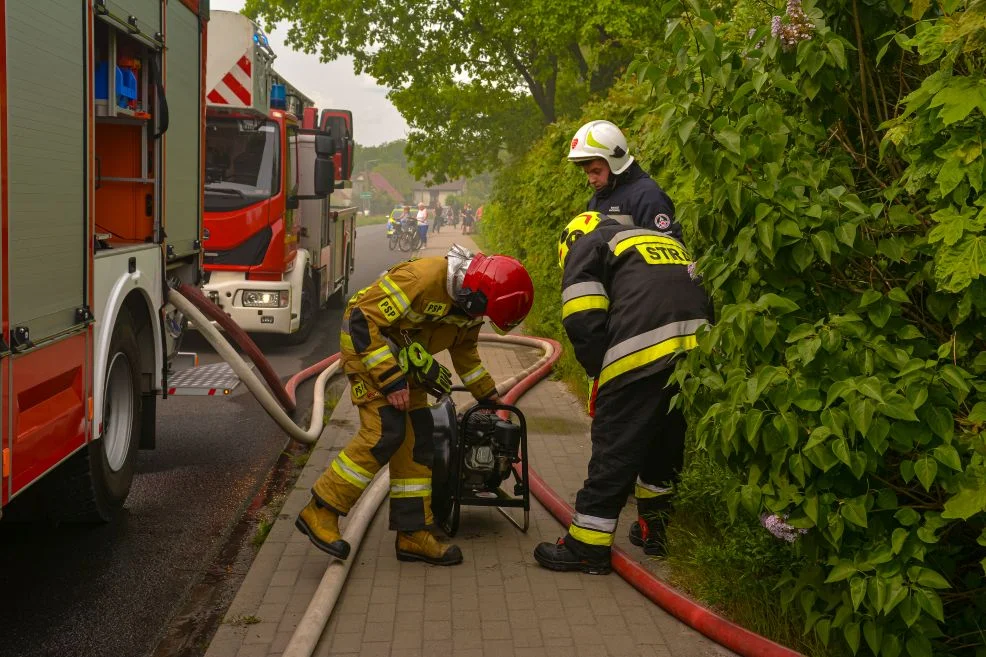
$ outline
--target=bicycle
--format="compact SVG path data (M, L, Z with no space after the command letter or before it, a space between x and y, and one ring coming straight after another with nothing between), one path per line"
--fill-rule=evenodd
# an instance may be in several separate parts
M416 225L411 227L402 227L402 230L399 241L399 247L402 252L414 252L420 250L422 245L420 235Z

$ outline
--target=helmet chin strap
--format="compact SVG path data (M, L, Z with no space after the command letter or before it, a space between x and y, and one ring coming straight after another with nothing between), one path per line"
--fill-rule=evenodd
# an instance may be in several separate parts
M458 302L461 296L463 281L465 276L474 256L469 250L457 244L453 244L450 248L446 256L448 266L447 268L446 289L449 295Z

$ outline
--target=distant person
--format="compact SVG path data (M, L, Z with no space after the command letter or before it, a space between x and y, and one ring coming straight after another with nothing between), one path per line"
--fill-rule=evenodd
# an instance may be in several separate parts
M416 218L421 246L427 248L428 232L429 226L428 211L424 203L419 201Z
M431 232L436 233L440 233L440 229L442 224L442 213L443 209L440 204L436 207L432 221L431 228Z
M682 242L682 228L675 218L674 203L660 186L644 171L629 152L626 138L615 124L604 120L594 120L583 125L572 138L568 160L582 167L594 192L585 210L601 212L619 223L657 231Z
M415 227L415 217L411 214L409 205L405 205L401 214L398 220L402 230L408 231Z
M474 215L470 204L465 204L462 211L462 222L463 226L462 231L463 234L471 234L474 220Z

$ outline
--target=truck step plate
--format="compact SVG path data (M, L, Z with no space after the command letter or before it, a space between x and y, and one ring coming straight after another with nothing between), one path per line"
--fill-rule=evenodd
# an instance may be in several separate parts
M168 395L192 395L225 396L230 394L239 385L240 380L228 363L217 363L216 364L202 365L180 370L170 373Z

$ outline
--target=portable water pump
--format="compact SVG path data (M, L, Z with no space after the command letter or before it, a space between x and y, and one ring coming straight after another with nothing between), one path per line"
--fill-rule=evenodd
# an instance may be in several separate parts
M515 406L498 403L482 402L468 409L458 418L452 398L446 394L431 408L435 449L432 488L432 509L437 522L451 537L458 531L461 506L494 506L520 530L526 532L529 526L530 499L526 421L522 412ZM519 522L503 509L523 508L523 523ZM508 493L503 487L512 475L514 483L512 492ZM500 418L503 411L516 422Z

